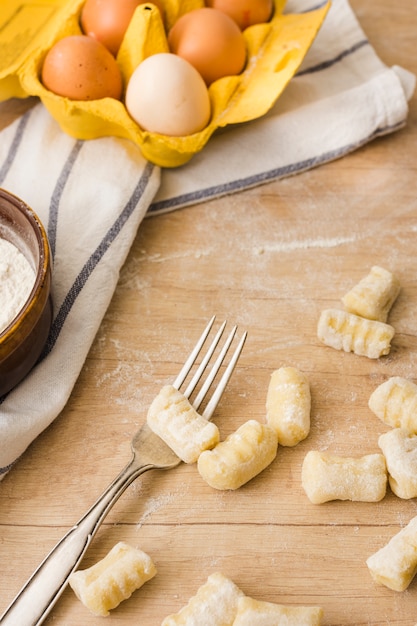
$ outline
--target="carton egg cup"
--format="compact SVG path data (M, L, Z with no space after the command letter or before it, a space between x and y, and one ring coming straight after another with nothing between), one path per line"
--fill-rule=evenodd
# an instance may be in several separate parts
M47 52L56 41L68 35L81 34L79 19L84 0L45 0L41 3L19 0L6 0L5 14L0 19L0 48L9 52L0 63L0 101L13 97L23 98L37 95L65 133L78 139L87 140L105 136L116 136L130 139L139 146L145 158L161 167L176 167L185 163L201 150L215 131L228 125L251 121L262 116L271 108L296 72L318 32L329 8L330 2L316 10L301 14L283 14L285 0L276 0L272 19L267 23L251 26L244 31L248 54L245 69L240 75L221 78L209 86L212 113L210 122L202 131L188 136L174 137L145 131L130 117L122 101L111 98L89 101L76 101L56 95L45 88L40 79L43 61ZM156 6L150 3L137 6L117 56L125 88L131 75L140 62L152 54L169 51L166 33L179 17L187 11L204 6L201 0L165 0L165 25Z

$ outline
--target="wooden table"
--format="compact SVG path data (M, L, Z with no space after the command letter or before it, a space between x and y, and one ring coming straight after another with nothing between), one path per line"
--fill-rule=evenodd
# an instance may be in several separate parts
M224 437L249 418L264 420L266 392L272 370L288 364L303 370L311 381L312 421L310 437L294 448L280 448L276 459L268 469L237 492L217 492L202 481L195 466L183 464L169 473L150 472L131 486L105 520L82 563L83 568L99 560L121 539L151 554L159 574L110 615L106 624L157 626L165 616L180 609L212 572L219 571L232 578L247 595L276 603L323 606L325 626L411 626L417 622L417 581L401 594L373 583L364 561L417 514L416 500L401 500L389 492L381 503L332 502L321 505L311 505L302 488L299 474L307 450L318 449L349 456L378 452L377 437L388 428L373 415L366 404L373 389L389 376L417 377L417 293L416 270L417 192L417 96L412 97L408 127L373 143L340 160L279 182L144 221L121 274L118 287L66 409L34 443L0 486L0 614L51 547L82 515L130 457L130 438L145 418L147 407L162 385L170 382L212 313L250 332L244 352L214 418ZM317 317L323 308L341 306L340 297L376 263L398 274L403 289L389 319L397 330L390 356L377 361L339 352L321 345L316 336ZM417 16L413 0L352 0L360 22L383 60L417 72L416 46ZM45 623L65 626L102 624L67 589ZM0 126L5 126L31 103L12 101L0 106Z

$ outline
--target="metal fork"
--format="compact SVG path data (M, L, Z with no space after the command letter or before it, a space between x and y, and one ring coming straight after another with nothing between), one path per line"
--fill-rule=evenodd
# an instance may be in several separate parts
M151 469L172 469L182 462L167 445L145 423L135 435L131 441L132 457L130 461L89 510L67 533L55 546L35 571L0 618L0 626L37 626L43 623L67 585L70 574L76 569L106 515L129 485L140 475ZM242 350L247 335L246 331L242 336L228 364L202 414L206 419L210 419L230 378ZM227 338L198 393L192 404L196 410L200 407L222 365L236 334L237 326L234 326ZM215 321L215 315L209 322L173 384L176 389L180 389L196 362L197 357L208 337ZM183 393L188 399L196 388L218 345L226 325L226 320L218 330L198 368Z

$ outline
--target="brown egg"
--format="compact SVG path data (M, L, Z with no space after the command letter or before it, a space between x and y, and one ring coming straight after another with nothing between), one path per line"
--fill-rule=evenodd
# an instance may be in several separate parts
M94 100L109 97L120 99L122 94L122 78L120 70L115 59L103 44L85 35L74 35L62 38L48 51L43 64L41 78L43 85L51 91L59 95L75 100Z
M144 0L86 0L81 12L80 20L82 31L86 34L99 40L109 49L112 54L116 56L131 19L135 10L139 5L148 3ZM160 0L153 0L152 3L158 7L163 17L164 11L163 6Z
M171 29L168 35L168 41L171 51L190 62L201 74L207 85L222 77L239 74L244 68L246 61L246 42L238 26L228 15L216 9L206 7L193 10L181 16Z
M229 15L238 25L242 30L254 24L267 22L271 18L273 10L273 0L206 0L206 6L215 8Z

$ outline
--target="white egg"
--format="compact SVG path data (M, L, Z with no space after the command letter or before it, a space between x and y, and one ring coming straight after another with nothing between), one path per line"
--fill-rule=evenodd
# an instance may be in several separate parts
M210 99L206 85L200 74L189 62L171 53L160 53L148 57L136 68L129 81L126 92L125 102L128 112L141 128L151 132L172 136L188 136L201 130L209 123L211 112Z

